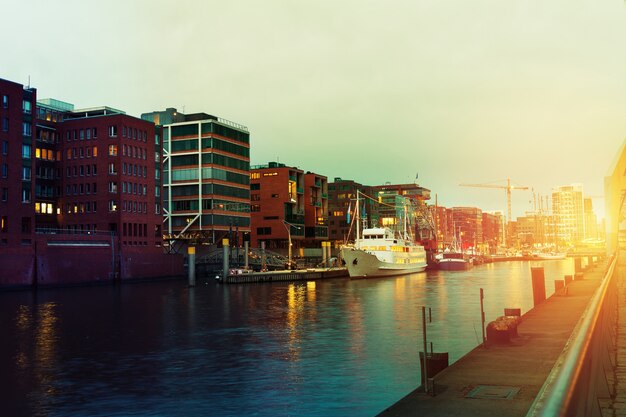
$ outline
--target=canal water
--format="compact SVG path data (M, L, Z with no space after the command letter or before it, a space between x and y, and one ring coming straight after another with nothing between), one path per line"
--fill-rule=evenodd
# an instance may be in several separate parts
M421 305L432 308L432 322L427 324L428 338L436 352L448 352L452 363L481 343L479 289L484 288L487 322L503 314L503 308L521 308L524 313L532 307L530 266L544 266L548 296L554 291L554 280L573 273L573 259L560 261L530 262L507 262L477 266L468 271L434 271L392 278L358 280L340 279L294 283L251 284L226 286L207 281L190 290L183 281L131 284L115 287L88 287L0 293L0 415L13 416L374 416L418 386L420 374L418 352L422 348Z

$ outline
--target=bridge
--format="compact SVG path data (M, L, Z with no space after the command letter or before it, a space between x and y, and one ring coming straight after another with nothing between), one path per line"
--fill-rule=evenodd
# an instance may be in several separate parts
M570 280L548 300L539 303L515 322L515 335L504 344L490 338L449 367L438 373L417 389L381 413L379 417L402 416L518 416L522 417L583 416L603 417L626 416L626 210L624 203L626 192L626 144L625 140L605 180L607 256Z

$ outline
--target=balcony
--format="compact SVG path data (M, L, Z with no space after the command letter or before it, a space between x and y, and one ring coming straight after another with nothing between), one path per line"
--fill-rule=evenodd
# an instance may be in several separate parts
M321 194L322 198L323 199L328 199L328 195L327 193L323 193Z
M289 223L300 225L304 225L304 215L292 214L286 214L285 217L285 221Z
M295 190L297 190L297 194L304 194L304 189L300 187Z

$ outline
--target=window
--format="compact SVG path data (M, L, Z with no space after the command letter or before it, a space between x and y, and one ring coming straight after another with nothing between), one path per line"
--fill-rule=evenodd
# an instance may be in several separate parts
M84 129L80 129L79 132L79 137L81 141L85 139L85 134Z
M4 187L6 188L2 188L1 201L7 201L8 199L8 188Z
M22 148L22 158L25 159L30 159L31 157L31 146L29 145L23 145Z
M89 140L91 139L91 134L92 130L91 129L87 129L86 132L86 139Z
M109 126L109 137L117 137L117 126L113 125L111 126Z
M3 118L2 126L2 130L4 131L8 131L9 129L9 119L5 117L6 118Z
M93 149L93 157L97 157L98 155L98 150L96 146L94 146Z
M109 156L117 156L117 145L109 145Z
M109 192L112 193L117 193L117 183L115 182L109 182Z
M117 211L117 205L115 201L114 200L110 200L108 206L110 212L114 212Z
M25 203L30 203L31 197L31 191L29 187L27 186L22 188L22 202Z
M2 98L2 104L4 108L8 108L8 97L7 95L3 95Z
M2 166L2 176L3 178L7 178L8 174L8 164L4 163Z
M32 125L28 122L23 122L23 135L26 136L31 136L32 134Z
M0 230L5 233L8 232L8 217L6 216L2 216L0 220Z
M109 174L117 174L115 163L109 163Z
M93 135L92 135L94 139L97 138L97 128L93 128ZM95 210L94 211L95 213Z
M8 141L3 141L2 144L2 153L3 155L7 155L8 153Z
M32 104L31 102L27 100L23 100L23 112L26 114L31 114L32 110Z
M22 167L22 180L29 181L31 180L31 167Z

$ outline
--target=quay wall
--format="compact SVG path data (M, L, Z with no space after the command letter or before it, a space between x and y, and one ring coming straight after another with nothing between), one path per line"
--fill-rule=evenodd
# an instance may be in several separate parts
M51 235L37 235L32 245L3 248L0 252L0 289L23 288L42 286L71 285L93 283L110 283L131 280L185 276L184 257L178 254L165 254L161 247L150 247L142 246L121 248L106 235Z

